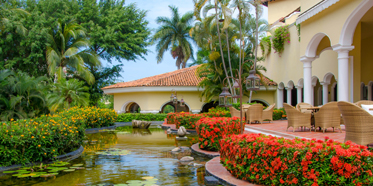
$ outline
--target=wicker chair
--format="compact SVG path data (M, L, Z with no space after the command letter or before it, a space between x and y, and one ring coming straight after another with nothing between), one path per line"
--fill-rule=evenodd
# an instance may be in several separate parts
M275 105L276 104L273 104L269 106L264 110L263 111L263 116L262 114L263 120L265 120L273 121L273 112Z
M339 103L338 101L338 106L344 120L345 127L346 131L345 142L348 141L348 140L360 145L367 145L373 143L373 116L363 109L352 103L341 101Z
M367 100L361 100L355 103L355 104L361 108L362 103L364 105L373 105L373 101Z
M231 113L231 117L240 117L240 111L236 109L233 107L229 107L230 113ZM244 115L243 116L244 118Z
M250 124L253 121L259 121L262 125L263 120L263 116L262 118L263 112L263 105L259 104L254 104L252 105L247 109L246 114L246 122Z
M293 127L293 132L295 132L295 128L302 127L309 127L311 132L311 113L303 113L296 109L292 106L288 104L284 103L284 108L286 112L288 121L288 126L286 130L288 130L289 127Z
M296 108L297 110L302 112L303 113L312 113L312 110L307 110L306 108L314 107L310 104L306 103L298 103L296 106Z
M342 132L341 130L340 123L340 119L341 115L339 110L338 107L338 103L336 102L330 102L321 107L319 111L315 113L314 112L315 122L315 132L317 128L318 127L322 127L320 128L324 131L322 132L325 133L326 128L331 127L333 128L333 132L335 128L339 128L340 132Z

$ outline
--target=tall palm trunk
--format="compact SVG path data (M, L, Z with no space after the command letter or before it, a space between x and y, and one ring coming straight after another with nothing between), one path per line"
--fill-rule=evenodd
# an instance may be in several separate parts
M228 34L228 27L225 31L226 35L227 48L228 56L228 60L230 71L232 77L234 77L231 64L230 51L229 39ZM236 95L235 89L234 88L232 93ZM231 81L232 79L232 84L234 84L234 80L232 78ZM237 99L234 99L235 103L237 103Z
M217 65L216 64L216 60L213 60L216 72L217 71L218 71ZM210 50L212 53L212 40L210 43ZM218 77L221 82L220 74Z
M227 72L226 66L225 64L223 52L221 42L220 30L218 29L220 29L219 26L218 14L217 10L218 6L217 8L217 2L215 2L215 15L217 23L217 29L219 41L220 50L223 64L224 70L227 78L229 76ZM233 92L230 81L228 79L228 84L231 91L232 92ZM222 82L223 84L225 83L223 82Z
M254 70L256 73L256 69L257 55L257 51L258 35L258 24L259 16L258 18L259 14L258 7L259 6L257 2L255 1L257 0L254 0L255 9L256 15L256 26L255 30L256 34L255 36L254 51ZM252 91L250 91L249 103L250 102L251 104L252 95Z

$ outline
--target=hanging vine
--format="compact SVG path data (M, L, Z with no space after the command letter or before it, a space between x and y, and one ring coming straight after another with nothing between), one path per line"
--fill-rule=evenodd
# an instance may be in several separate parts
M275 53L277 53L281 54L284 50L284 46L285 42L290 43L290 34L288 26L282 26L276 29L272 38L273 49L275 50Z
M300 38L301 33L301 29L300 24L295 24L297 30L299 41L300 43L301 40L301 36Z
M268 37L263 37L260 42L260 47L262 51L262 55L265 56L266 56L271 53L272 44L271 41L271 36L266 36Z

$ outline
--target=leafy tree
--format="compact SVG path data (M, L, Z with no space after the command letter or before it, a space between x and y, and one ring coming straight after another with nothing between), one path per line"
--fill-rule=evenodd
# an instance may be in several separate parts
M110 61L115 58L117 61L128 60L135 60L139 57L144 58L148 51L146 48L149 44L150 29L147 27L148 23L145 19L147 11L138 9L135 4L130 4L125 6L125 0L80 0L79 2L81 10L77 14L78 23L82 25L87 31L87 35L90 39L91 45L91 50L95 51L101 58Z
M71 106L87 106L88 104L89 98L88 87L84 86L84 82L76 79L70 79L68 80L64 79L60 79L57 83L53 84L53 86L51 89L52 91L53 92L47 95L48 103L49 107L51 111L56 111L59 109L70 109Z
M155 35L154 35L152 40L157 43L156 47L157 55L157 62L160 63L163 58L164 52L171 48L171 53L174 59L177 58L176 65L178 69L186 67L186 62L192 57L193 59L193 49L191 43L194 40L189 36L189 32L192 28L191 23L193 20L193 13L189 12L180 17L178 10L178 8L173 6L168 6L171 10L172 14L172 18L162 17L157 17L157 23L161 25L156 31Z
M0 33L0 69L12 69L25 72L33 76L38 76L49 75L46 52L49 41L50 30L57 28L59 23L65 23L75 19L77 23L81 25L90 43L90 48L86 48L93 51L103 59L110 61L114 59L119 61L128 60L135 60L139 57L143 57L147 52L146 48L149 44L150 31L148 27L148 23L145 19L146 11L137 8L135 4L124 5L124 0L52 0L22 0L18 1L8 1L7 6L13 9L20 9L28 11L31 16L7 16L11 14L6 14L8 21L6 27L6 33ZM26 35L18 34L16 31L17 27L16 23L21 23L28 31Z
M98 104L104 97L103 91L100 89L102 88L109 85L114 84L119 77L122 77L120 73L122 69L123 64L118 64L120 65L115 65L112 67L100 67L90 66L89 69L90 71L93 75L95 79L95 82L91 85L87 83L85 84L89 89L88 91L90 95L89 100L89 105L92 106L98 106ZM81 77L77 76L74 77L83 80Z

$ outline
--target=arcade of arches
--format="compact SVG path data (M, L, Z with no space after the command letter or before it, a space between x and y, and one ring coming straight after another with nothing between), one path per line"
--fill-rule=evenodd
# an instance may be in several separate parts
M373 44L373 1L363 0L361 4L353 11L344 24L341 32L339 43L333 43L328 35L322 32L318 33L309 41L305 55L300 59L303 64L303 77L297 80L291 80L287 82L280 82L278 88L277 101L278 107L282 107L284 102L294 105L300 102L305 102L316 106L325 104L331 101L344 101L355 102L359 100L373 100Z

